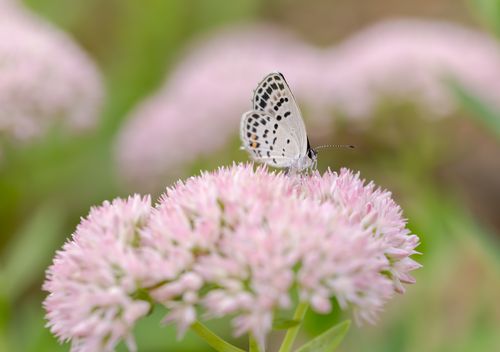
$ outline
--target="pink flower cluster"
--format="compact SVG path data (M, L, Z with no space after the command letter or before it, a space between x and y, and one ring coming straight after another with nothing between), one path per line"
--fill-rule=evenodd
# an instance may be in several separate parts
M83 352L112 351L121 339L126 339L129 350L135 350L135 343L130 333L136 321L147 314L151 308L150 303L135 297L141 288L148 285L146 268L142 263L137 248L140 242L139 231L146 224L151 212L151 203L148 197L133 196L126 200L116 199L112 203L106 202L101 206L92 209L88 217L81 222L72 237L56 255L53 263L47 272L47 279L43 288L50 293L44 303L51 330L61 341L72 340L72 351Z
M320 93L327 102L350 116L358 118L366 118L372 115L381 99L386 98L414 102L425 109L432 116L447 116L457 109L457 102L448 86L447 80L455 80L494 106L500 108L500 82L496 79L500 74L500 46L496 40L486 34L453 23L424 20L399 19L380 23L358 33L326 53L326 63L324 77L324 88Z
M112 336L101 349L110 350L120 337L130 338L130 329L135 320L147 313L150 301L159 302L169 309L166 321L176 322L180 335L199 317L197 312L204 311L203 317L233 316L234 335L252 333L262 346L272 326L273 314L281 309L293 308L293 290L297 291L300 300L310 305L318 313L328 313L331 309L331 298L336 297L342 308L353 308L357 320L373 322L386 301L396 292L404 292L402 284L415 282L409 273L420 266L410 258L419 242L418 237L409 233L398 205L393 201L389 192L376 188L373 183L366 184L358 175L344 169L339 173L327 172L323 175L293 176L271 173L261 166L255 170L251 165L236 165L180 182L168 189L154 208L149 208L148 201L136 197L94 209L56 258L44 287L50 294L45 304L51 329L62 339L75 339L83 346L102 346L104 336ZM150 299L142 302L136 292L147 292Z
M323 134L325 124L331 125L332 111L341 111L353 118L366 118L373 115L382 98L399 99L415 102L428 111L431 117L449 114L459 108L445 81L449 78L456 80L494 105L500 107L500 52L500 46L487 35L452 23L418 20L394 20L377 24L330 48L320 49L307 44L279 27L259 26L227 29L195 45L169 77L160 91L149 97L134 110L120 134L116 146L116 158L123 179L129 183L142 185L146 189L156 189L166 178L180 175L179 166L192 162L198 157L220 150L237 133L241 114L249 109L252 92L261 78L271 71L281 71L285 76L305 115L308 132Z
M99 114L103 97L103 86L100 75L94 63L75 43L69 36L42 20L34 16L15 2L3 0L0 3L0 136L5 135L15 140L28 140L42 135L51 127L57 124L68 130L79 131L95 126Z
M116 144L116 159L124 180L129 183L143 185L145 189L155 189L159 183L163 184L165 177L178 177L180 173L178 166L219 149L226 145L230 137L237 135L240 115L251 106L252 90L267 73L278 70L284 73L299 97L313 91L313 87L304 86L309 69L316 58L307 45L299 41L291 34L270 26L253 27L223 30L212 37L194 44L191 49L160 90L152 96L147 98L132 112L126 125L121 131Z

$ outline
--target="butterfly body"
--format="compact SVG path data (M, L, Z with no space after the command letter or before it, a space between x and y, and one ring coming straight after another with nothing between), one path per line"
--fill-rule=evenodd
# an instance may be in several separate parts
M301 114L289 87L281 73L271 73L262 80L254 92L253 103L253 109L243 114L241 121L240 134L243 144L243 148L247 150L254 160L279 168L287 168L289 172L299 172L316 167L317 154L310 146Z

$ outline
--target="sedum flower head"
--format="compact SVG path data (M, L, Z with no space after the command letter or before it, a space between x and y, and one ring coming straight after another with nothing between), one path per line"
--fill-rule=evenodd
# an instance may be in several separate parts
M87 218L82 220L72 237L57 254L52 265L47 272L47 279L43 288L50 293L44 302L51 331L62 341L72 340L72 351L112 351L117 343L122 339L126 339L130 350L135 350L135 345L130 333L137 319L147 314L151 308L148 302L135 298L141 284L147 281L147 272L137 253L138 233L149 217L151 207L149 197L142 198L136 195L125 200L117 199L110 203L106 202L100 207L93 208Z
M48 272L44 289L51 292L45 302L50 329L62 340L72 339L74 351L110 351L122 339L126 339L131 349L135 348L130 332L137 320L148 313L153 302L163 304L169 311L164 321L176 323L180 337L197 319L231 316L235 336L250 332L262 347L276 312L293 308L296 296L318 313L327 313L332 309L331 302L335 297L343 309L351 308L359 321L373 322L384 305L396 292L404 292L402 284L415 282L408 272L420 266L410 258L418 244L418 237L409 233L398 205L392 199L390 193L365 182L348 170L303 176L269 172L265 167L239 164L210 173L204 173L168 188L154 208L150 207L149 198L132 197L127 200L116 200L93 209L88 217L81 222L72 238L57 255Z
M319 48L305 42L280 27L260 25L230 27L195 43L179 64L169 75L161 89L138 105L120 132L115 147L116 159L124 182L155 190L169 177L181 175L179 169L201 157L219 150L237 134L241 112L249 109L253 89L266 73L278 70L284 74L308 122L308 132L323 137L330 129L333 112L341 112L351 118L368 119L375 114L383 99L415 103L431 116L447 116L460 108L447 82L451 79L458 82L469 91L494 107L500 107L500 47L494 39L486 34L460 25L441 21L402 19L380 22L366 28L331 47Z
M413 102L432 114L429 116L447 116L458 110L459 106L448 84L449 79L456 81L494 107L500 107L499 81L495 79L500 73L500 47L495 39L487 34L450 22L400 18L394 20L382 21L362 30L325 53L325 61L322 92L324 99L351 117L368 118L373 115L381 99L387 98Z
M100 75L95 64L75 43L70 37L43 20L34 16L15 2L0 0L0 136L4 135L15 140L30 140L42 135L55 125L59 125L70 131L80 131L93 127L97 121L103 97L103 86Z
M289 308L292 302L292 291L296 286L301 300L310 304L315 311L325 314L331 310L330 300L336 296L342 308L352 307L359 321L373 321L377 313L394 292L402 292L401 282L413 283L409 272L419 266L409 258L418 244L418 238L407 230L399 208L390 197L390 193L378 189L371 183L367 185L350 171L342 170L339 174L330 172L304 177L270 173L264 168L255 169L248 165L238 165L189 179L167 190L160 201L143 233L143 242L149 259L160 275L156 280L168 282L151 293L153 297L171 310L166 320L177 322L181 332L197 318L196 306L203 307L208 317L235 316L233 320L235 335L250 332L262 343L272 326L273 313L277 310Z
M278 69L285 74L299 100L314 98L315 86L311 69L317 66L317 57L312 49L290 33L278 27L266 25L251 25L227 28L194 44L175 70L168 77L160 90L146 99L132 112L128 121L120 133L116 147L116 156L121 175L128 184L144 185L146 189L158 189L158 184L162 185L166 176L171 177L180 175L179 167L194 161L198 158L219 150L229 142L238 129L240 112L248 110L252 90L263 76Z

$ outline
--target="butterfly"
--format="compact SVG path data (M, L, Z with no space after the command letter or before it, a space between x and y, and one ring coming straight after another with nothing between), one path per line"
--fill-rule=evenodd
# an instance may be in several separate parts
M246 150L255 161L279 168L287 168L287 172L295 173L315 168L317 164L317 152L310 146L301 112L282 73L269 73L258 85L253 96L253 109L244 113L241 118L240 135L243 144L242 148Z

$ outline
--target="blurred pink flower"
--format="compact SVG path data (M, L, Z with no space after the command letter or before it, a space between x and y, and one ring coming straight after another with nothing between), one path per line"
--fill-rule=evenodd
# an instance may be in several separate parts
M447 115L457 110L457 102L446 82L449 78L454 79L491 104L500 108L500 58L500 47L495 39L486 34L456 24L438 21L424 20L399 19L380 23L361 31L325 54L323 89L319 89L317 93L323 95L323 100L352 117L369 117L373 115L381 98L400 99L416 103L435 116Z
M314 95L314 86L311 86L311 69L317 67L317 56L313 49L304 44L289 33L272 26L252 26L226 29L195 44L169 77L159 92L148 98L135 109L120 134L116 146L116 156L121 173L126 181L151 188L164 183L165 177L171 177L180 175L179 166L195 161L197 157L210 154L226 145L231 137L237 136L240 117L251 105L252 92L256 85L267 73L278 70L284 73L298 99L306 99Z
M165 193L151 216L149 224L142 233L142 247L156 282L168 282L151 292L152 297L170 309L167 320L177 322L181 334L197 318L196 307L203 306L208 317L235 316L233 321L236 335L251 332L262 344L272 325L273 314L276 310L290 308L292 297L292 288L297 287L301 301L309 303L316 312L326 313L331 310L330 302L333 297L337 298L342 308L354 307L357 319L373 322L377 313L394 292L403 292L401 282L414 283L408 272L420 266L408 257L415 253L414 249L418 244L418 237L409 233L399 208L390 197L390 193L378 189L371 183L367 185L350 171L342 170L340 174L330 172L303 177L271 173L260 166L255 172L250 165L239 165L188 179L185 183L179 182Z
M94 63L75 43L69 36L46 22L34 16L15 2L3 0L0 3L0 133L18 140L25 140L42 135L53 125L59 124L69 129L78 131L95 125L99 114L103 95L103 87L99 73Z
M157 189L166 179L180 175L179 167L190 164L198 157L216 152L237 136L240 117L250 106L252 91L263 76L272 71L283 72L305 114L309 133L324 134L332 118L332 111L342 111L352 117L368 117L374 114L378 103L384 98L401 99L416 102L435 115L449 114L458 108L444 80L451 76L486 100L500 107L500 50L498 44L488 35L450 23L433 21L395 20L380 23L329 49L319 49L306 44L278 27L258 25L242 28L230 28L194 45L158 92L141 103L130 116L116 143L116 157L121 176L129 183L141 185L147 189Z
M47 278L43 288L50 293L44 303L51 331L62 341L72 340L72 350L81 352L112 351L121 339L125 339L130 350L136 350L131 330L138 319L148 313L151 307L149 302L135 297L142 285L147 285L147 270L137 253L137 247L140 241L139 232L148 219L151 208L149 196L142 198L136 195L125 200L117 199L111 203L105 202L102 206L92 209L87 218L82 220L72 237L57 254L52 265L47 271Z

